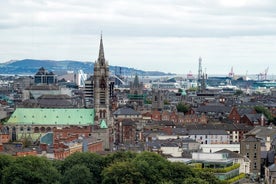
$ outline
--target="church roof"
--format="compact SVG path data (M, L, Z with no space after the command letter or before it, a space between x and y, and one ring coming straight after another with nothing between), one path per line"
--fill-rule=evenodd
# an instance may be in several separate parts
M107 125L105 121L105 120L101 120L100 124L100 128L104 129L109 127Z
M8 124L10 125L15 124L24 124L24 125L28 124L49 125L93 125L94 123L94 109L53 109L29 108L17 108L9 119L7 123Z
M40 138L40 143L44 143L48 145L53 145L53 132L49 132L47 133Z

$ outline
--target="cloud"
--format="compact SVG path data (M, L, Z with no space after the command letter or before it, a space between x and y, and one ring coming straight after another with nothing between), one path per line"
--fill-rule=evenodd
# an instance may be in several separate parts
M226 68L219 70L225 73L233 65L242 70L240 66L247 67L249 71L256 72L264 65L273 66L272 60L276 57L274 53L276 40L276 2L272 0L192 0L141 0L137 1L117 0L96 1L86 0L79 1L75 0L8 0L0 2L0 24L1 42L0 61L12 59L26 58L61 59L94 60L97 55L99 35L102 29L104 36L105 47L109 54L110 63L132 66L139 68L155 70L163 70L169 72L180 72L197 71L197 59L201 54L205 62L207 70L216 73L218 66ZM228 66L220 66L222 60ZM237 71L243 73L245 71Z

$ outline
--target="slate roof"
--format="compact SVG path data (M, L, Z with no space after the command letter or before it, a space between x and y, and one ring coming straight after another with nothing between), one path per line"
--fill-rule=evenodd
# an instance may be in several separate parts
M268 154L268 152L266 151L261 151L261 159L266 159Z
M252 130L255 127L243 124L231 124L221 123L215 124L211 123L205 124L197 124L193 123L195 124L189 124L184 126L189 130L190 129L217 129L229 131L235 131L242 130L247 132L248 131Z
M270 172L276 172L276 165L274 164L273 164L268 167L268 168Z
M275 156L275 152L272 150L271 150L267 152L267 159L268 163L274 163Z
M232 108L230 107L218 105L208 105L204 106L201 106L199 107L194 111L199 112L207 112L205 113L209 112L224 113L230 113L230 112Z
M131 120L127 119L126 119L122 121L122 125L125 126L131 126L135 125L135 122Z
M252 122L259 122L257 121L261 120L261 118L262 114L258 113L260 114L247 114L243 115L245 116ZM266 120L267 119L264 115L264 120Z
M194 130L189 130L189 135L228 135L228 133L224 130L208 129L203 130L205 129L198 130L196 129L192 129Z
M240 116L247 114L251 114L255 111L254 110L253 108L250 108L238 107L237 110Z
M175 135L188 135L188 132L186 128L173 128L172 130L172 134Z
M256 137L252 136L248 136L248 137L244 139L244 142L258 142L259 141Z
M131 108L125 107L121 107L123 108L120 108L113 113L113 115L140 115L140 113Z
M256 127L247 133L247 135L253 134L251 135L256 135L256 137L266 139L268 135L269 137L270 135L271 140L272 139L275 137L276 133L276 128L274 126L270 127L256 126L258 127Z

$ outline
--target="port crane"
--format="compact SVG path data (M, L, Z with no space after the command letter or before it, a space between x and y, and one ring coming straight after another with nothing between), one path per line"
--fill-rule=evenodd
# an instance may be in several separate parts
M257 75L258 80L267 80L267 75L269 68L268 66L264 71L265 72L262 72L258 74Z

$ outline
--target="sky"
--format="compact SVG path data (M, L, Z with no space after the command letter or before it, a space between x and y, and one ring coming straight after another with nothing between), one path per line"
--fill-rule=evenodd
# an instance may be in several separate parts
M235 74L257 74L262 73L269 67L268 74L276 74L276 0L270 0L106 0L102 1L96 0L0 0L0 62L30 58L32 59L67 60L87 61L94 62L98 56L100 37L102 31L105 55L110 65L123 66L150 71L160 71L181 74L186 74L191 72L195 75L198 71L198 59L202 56L202 71L211 74L219 74L228 75L232 66Z

